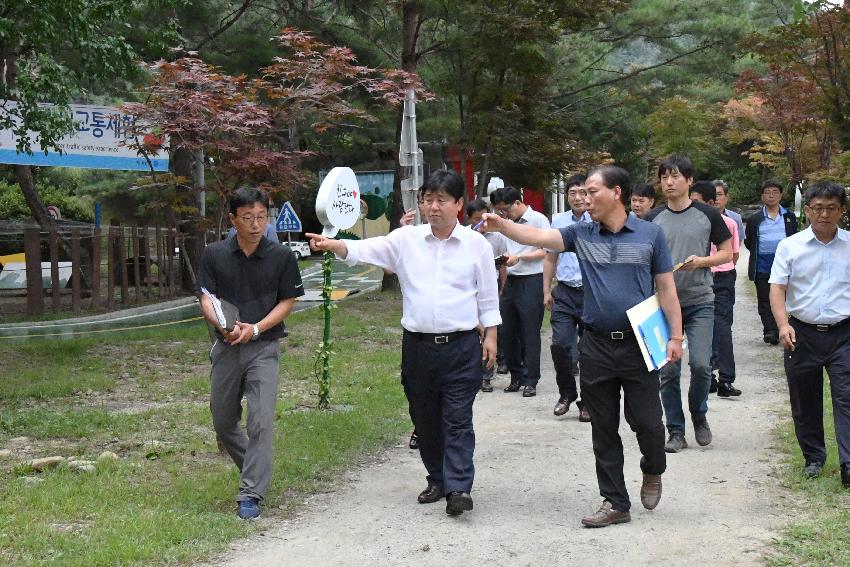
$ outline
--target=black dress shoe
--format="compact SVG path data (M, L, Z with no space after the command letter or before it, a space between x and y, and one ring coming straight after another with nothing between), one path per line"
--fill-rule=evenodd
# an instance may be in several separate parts
M418 441L418 435L415 429L410 436L409 444L409 448L414 450L419 448Z
M527 385L523 387L523 391L522 396L525 397L532 397L536 396L536 390L535 386Z
M457 516L461 514L465 511L473 510L473 502L471 497L468 493L456 491L450 493L447 497L446 512L448 515Z
M718 389L718 383L717 379L713 376L711 378L709 393L717 393Z
M815 478L820 476L823 468L823 463L815 461L806 463L803 470L804 475L808 478ZM842 474L844 470L842 466ZM842 477L843 480L843 474Z
M505 389L504 387L504 392L515 392L519 391L521 386L518 382L511 382Z
M443 485L429 482L428 487L418 495L417 499L420 504L425 504L437 502L444 497Z
M565 396L561 396L555 406L553 412L555 416L561 416L568 412L569 408L572 403L577 398L572 398Z
M497 370L496 370L498 374L508 374L509 370L505 363L502 362L497 364Z
M719 397L741 396L741 390L734 387L731 383L727 382L719 382L717 389L717 393Z
M840 473L842 485L846 488L850 488L850 463L845 463L840 465Z
M777 345L779 342L778 334L770 333L766 333L763 337L764 342L773 345Z

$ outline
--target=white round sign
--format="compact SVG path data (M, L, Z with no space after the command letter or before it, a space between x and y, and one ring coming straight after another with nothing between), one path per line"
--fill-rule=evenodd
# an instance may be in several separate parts
M358 220L361 209L359 186L355 175L352 169L347 167L335 167L327 175L321 185L316 200L316 215L324 227L322 235L328 237L334 237L338 232L352 227Z

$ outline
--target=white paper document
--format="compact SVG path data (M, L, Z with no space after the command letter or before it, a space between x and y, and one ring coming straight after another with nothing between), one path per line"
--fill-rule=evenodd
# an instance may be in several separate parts
M215 314L220 326L224 329L228 329L227 321L223 310L221 301L213 294L206 289L202 287L201 290L206 296L210 298L214 309ZM232 328L232 321L230 326Z

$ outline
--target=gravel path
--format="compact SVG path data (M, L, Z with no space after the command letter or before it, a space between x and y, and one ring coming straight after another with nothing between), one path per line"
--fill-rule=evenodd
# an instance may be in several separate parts
M218 566L308 565L313 566L368 565L581 565L650 564L689 565L760 565L763 552L784 521L781 507L775 504L785 498L772 474L778 458L771 432L787 403L779 349L762 343L752 286L739 272L735 327L738 382L744 394L738 399L721 399L712 394L708 417L715 437L711 446L698 447L688 424L689 449L669 457L662 501L655 511L645 511L639 504L639 452L632 432L622 419L621 429L626 455L625 473L632 499L632 523L600 529L581 528L580 517L595 510L601 501L597 490L589 424L579 423L574 406L562 419L551 415L556 396L553 370L547 354L536 399L501 392L507 377L500 376L494 394L480 394L474 408L477 438L474 510L457 518L446 517L443 503L417 505L416 496L425 485L423 468L416 453L406 448L406 438L360 469L349 473L333 492L312 496L295 519L270 525L262 535L235 543L230 551L212 563ZM747 266L744 252L738 266ZM683 392L689 378L683 375ZM549 344L548 328L543 345Z

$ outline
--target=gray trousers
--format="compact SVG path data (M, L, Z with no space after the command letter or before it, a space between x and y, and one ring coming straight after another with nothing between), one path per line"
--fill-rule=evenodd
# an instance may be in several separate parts
M241 473L240 489L237 501L252 499L263 500L271 481L273 444L280 347L279 340L259 341L230 346L218 339L209 353L212 365L210 406L215 430L220 440ZM240 425L243 395L248 401L247 434Z

